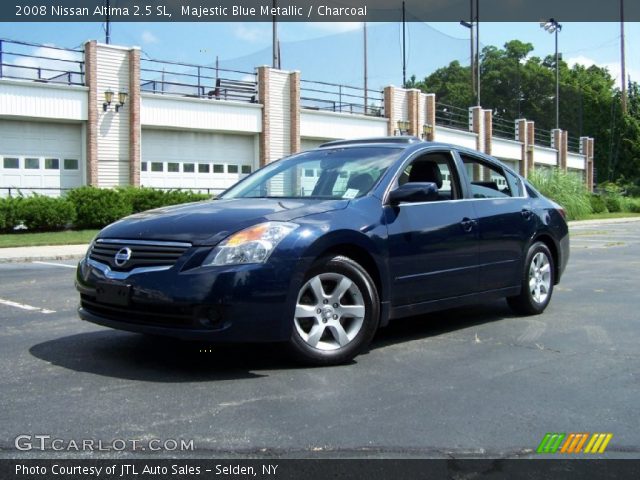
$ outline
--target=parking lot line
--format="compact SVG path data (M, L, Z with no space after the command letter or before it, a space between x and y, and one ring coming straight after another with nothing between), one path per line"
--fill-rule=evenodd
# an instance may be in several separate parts
M54 266L67 268L71 268L75 269L76 267L75 265L71 265L56 263L40 261L33 261L32 263L36 264Z
M55 313L55 311L38 307L30 306L32 305L23 304L7 300L0 299L0 304L1 304L21 309L29 311L36 311L45 314Z

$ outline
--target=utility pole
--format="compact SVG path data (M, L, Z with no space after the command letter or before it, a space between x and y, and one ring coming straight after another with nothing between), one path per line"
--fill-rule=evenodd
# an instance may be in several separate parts
M275 14L277 7L277 0L273 0L272 3L274 15L272 17L272 67L275 69L280 69L280 58L279 43L277 25L277 15Z
M111 37L110 28L110 18L109 14L110 6L110 1L106 0L106 12L105 33L105 42L106 44L110 44Z
M621 69L622 103L622 111L625 115L628 111L627 100L627 83L626 76L625 53L625 41L624 18L624 0L620 0L620 18L621 40Z
M403 63L402 61L403 69L403 88L405 88L407 83L406 80L406 30L405 7L405 0L402 3L402 51Z
M468 22L463 20L460 21L460 25L464 26L464 27L469 29L470 33L470 68L471 86L471 90L473 98L477 98L476 81L476 69L475 48L474 25L474 0L470 0L470 14Z
M364 37L363 41L364 59L364 114L366 115L368 112L368 66L367 43L367 23L363 21L363 33Z
M475 25L476 29L475 33L476 45L476 52L475 50L476 58L475 64L476 72L476 102L477 106L481 106L481 80L480 49L480 41L479 43L480 34L479 27L480 29L479 16L479 1L481 0L476 0L476 5Z

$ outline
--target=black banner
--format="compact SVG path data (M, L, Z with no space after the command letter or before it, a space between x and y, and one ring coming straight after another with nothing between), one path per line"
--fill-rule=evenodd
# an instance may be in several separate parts
M187 479L243 479L304 480L353 479L380 480L397 479L407 480L468 479L476 478L489 479L606 479L623 479L640 478L640 460L564 459L491 459L409 460L387 459L354 460L338 459L312 460L288 459L244 460L231 459L221 460L29 460L0 460L0 478L7 480L19 479L26 480L44 479L77 480L99 479L103 480L144 479L164 480Z
M353 0L110 0L17 0L13 2L0 2L0 21L8 22L45 21L68 22L104 22L107 16L111 22L187 22L199 21L220 22L270 22L275 19L280 22L400 22L403 17L403 3L406 21L432 22L470 20L470 0ZM584 0L479 0L478 18L483 22L496 21L538 21L554 18L564 22L573 21L589 21L593 22L620 21L619 1ZM640 2L627 0L625 4L625 21L640 21Z

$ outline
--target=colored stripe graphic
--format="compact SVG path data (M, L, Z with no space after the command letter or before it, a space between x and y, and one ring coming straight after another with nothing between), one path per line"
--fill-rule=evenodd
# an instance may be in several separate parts
M593 453L591 454L600 453L604 453L610 441L613 437L613 434L609 433L595 433L591 438L585 449L585 453Z
M546 434L537 449L537 453L556 453L566 435L565 433L546 433Z
M589 433L570 433L567 438L562 447L559 453L571 453L575 454L580 453L584 444L589 437Z

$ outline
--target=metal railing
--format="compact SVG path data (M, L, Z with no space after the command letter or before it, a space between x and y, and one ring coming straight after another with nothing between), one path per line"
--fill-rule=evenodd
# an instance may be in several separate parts
M327 111L357 114L380 117L384 115L383 100L383 92L351 86L319 81L300 80L300 104L302 108L312 110Z
M440 102L436 102L436 110L435 115L436 121L436 125L439 125L456 129L469 131L469 110L462 108L446 104Z
M7 39L0 39L0 78L27 80L42 82L72 85L84 85L84 51L79 49L70 49Z
M147 59L141 59L140 82L142 91L160 94L170 94L189 97L206 98L220 100L231 100L252 103L256 103L258 98L257 79L255 73L177 62Z
M492 126L493 136L513 140L515 139L515 120L509 120L499 117L494 116L492 120Z
M577 137L568 136L567 145L568 143L568 151L574 153L580 153L580 141Z
M534 132L534 144L545 147L551 147L552 142L551 139L551 135L550 131L546 130L540 130L536 128Z

